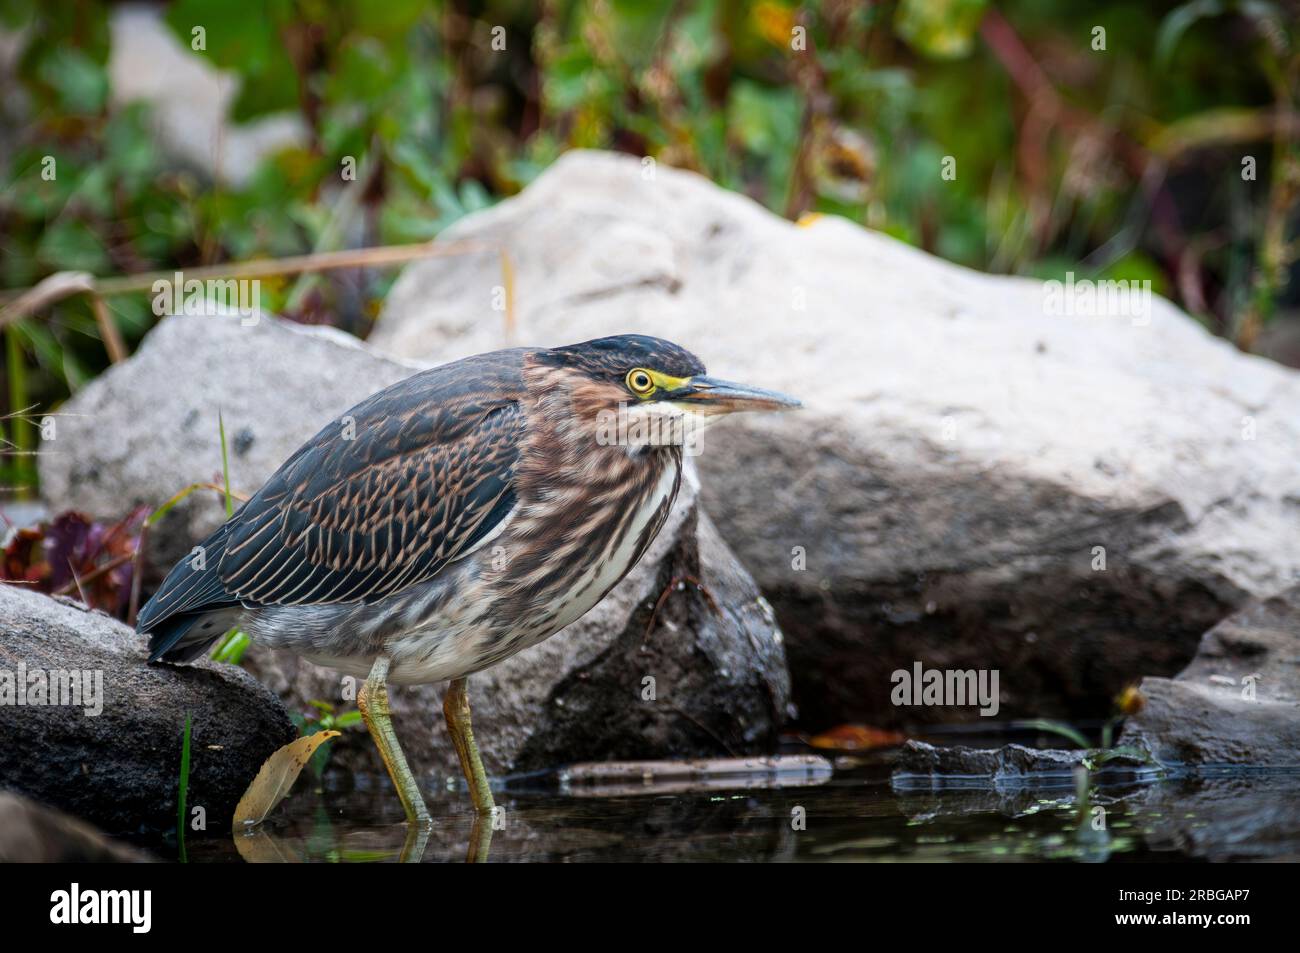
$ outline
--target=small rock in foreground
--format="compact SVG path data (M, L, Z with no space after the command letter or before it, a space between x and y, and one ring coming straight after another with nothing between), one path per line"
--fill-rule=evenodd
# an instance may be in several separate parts
M11 585L0 585L0 690L14 693L12 701L0 706L0 786L89 821L111 835L150 839L176 828L183 730L187 715L191 720L191 761L188 795L191 822L200 808L207 831L228 831L234 806L267 756L297 735L280 701L241 669L207 662L183 667L145 665L145 641L125 625L100 612Z

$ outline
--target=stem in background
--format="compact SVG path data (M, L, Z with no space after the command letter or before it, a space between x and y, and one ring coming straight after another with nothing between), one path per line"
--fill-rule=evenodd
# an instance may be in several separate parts
M57 590L52 594L60 596L70 596L74 590L81 591L81 601L87 605L91 605L82 591L83 586L96 580L127 562L135 560L139 545L133 552L116 557L98 567L84 576L77 577L74 568L73 579Z
M120 363L125 360L128 354L123 340L102 297L97 294L91 294L91 302L93 311L105 348L112 363Z
M381 164L374 158L382 146L376 141L372 141L369 152L363 157L357 180L348 183L332 210L331 217L322 231L313 252L317 254L337 250L343 240L347 227L361 206L365 194L370 190ZM286 313L294 313L300 308L308 293L315 284L318 277L312 272L305 272L300 276L287 297L284 309Z
M179 270L187 280L266 278L317 270L395 265L423 258L485 252L500 252L499 246L467 240L451 242L430 242L329 252L276 259L261 259L192 268L180 268L99 279L84 273L55 273L31 288L0 292L0 328L48 304L79 292L87 292L105 296L148 291L159 281L172 281Z
M16 325L5 329L6 368L8 380L8 398L11 422L10 447L17 465L23 468L16 494L20 498L28 498L31 494L28 454L31 449L32 437L30 422L26 420L22 412L27 406L27 393L26 370L23 351Z
M145 522L141 527L135 550L132 556L132 573L131 588L126 623L134 629L136 621L140 600L143 573L145 564L144 559L149 528L149 524Z
M1286 229L1300 193L1300 167L1293 149L1296 130L1293 123L1277 122L1274 126L1273 149L1268 197L1250 301L1240 319L1234 335L1235 343L1244 351L1252 350L1259 333L1273 314L1277 299L1287 285L1287 269L1293 259L1287 246ZM1295 57L1285 66L1267 61L1278 116L1293 116L1291 87L1300 57Z
M515 303L514 268L512 258L503 246L500 250L500 265L502 273L505 302L505 325L504 332L507 345L513 345L516 325Z
M234 508L230 484L227 441L224 425L223 415L219 409L218 415L219 419L219 431L222 461L225 512L228 520L233 516Z

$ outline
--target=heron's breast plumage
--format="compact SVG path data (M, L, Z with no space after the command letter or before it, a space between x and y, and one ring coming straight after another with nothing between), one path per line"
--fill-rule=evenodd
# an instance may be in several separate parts
M390 630L381 649L392 658L390 680L400 684L434 682L482 670L557 633L594 607L635 565L663 525L679 490L682 463L677 453L662 452L663 458L628 476L638 485L619 501L582 496L539 501L523 499L500 535L420 590L371 606L372 624Z
M596 605L638 561L663 526L681 484L681 447L630 447L600 443L591 414L575 404L571 389L540 385L525 410L529 417L514 479L515 506L492 535L429 580L373 603L261 610L248 626L255 637L299 652L312 661L362 676L377 654L391 657L389 680L399 684L441 681L480 671L560 631Z

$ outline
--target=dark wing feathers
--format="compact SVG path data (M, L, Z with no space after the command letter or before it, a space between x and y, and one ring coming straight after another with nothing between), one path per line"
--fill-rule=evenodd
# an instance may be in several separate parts
M524 425L522 365L525 351L513 350L478 356L420 373L379 392L321 430L280 467L252 499L206 541L207 568L201 572L179 563L139 615L138 628L146 632L172 615L238 604L252 606L372 601L433 577L444 565L469 552L495 529L515 505L514 474Z
M471 550L514 507L513 476L524 412L513 402L492 409L456 441L393 454L390 445L357 435L356 446L340 454L335 432L278 474L244 508L233 522L219 570L224 589L243 602L251 605L328 603L378 599L433 576L447 563Z

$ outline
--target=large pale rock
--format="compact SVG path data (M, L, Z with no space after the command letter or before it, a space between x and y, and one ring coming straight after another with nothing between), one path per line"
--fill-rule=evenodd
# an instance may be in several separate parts
M159 834L175 830L183 732L187 715L191 720L191 759L187 804L204 809L208 831L228 831L234 807L266 758L297 735L282 703L246 673L234 667L206 662L189 668L145 665L144 643L131 629L102 613L8 584L0 586L0 686L7 684L12 694L0 706L0 786L89 821L110 834L156 839ZM83 693L56 697L79 704L53 704L52 685L60 672L76 674Z
M1300 768L1300 609L1300 584L1277 595L1248 605L1207 632L1192 663L1175 678L1144 678L1140 688L1146 700L1143 710L1128 720L1121 744L1141 748L1158 761L1172 766L1237 764Z
M72 507L101 516L120 515L141 504L156 508L193 483L222 483L221 423L226 431L232 490L253 493L293 451L330 419L376 391L413 373L418 368L369 354L352 336L331 329L304 327L263 315L252 325L231 316L176 316L163 319L129 361L109 368L63 407L52 439L43 442L40 466L42 495L55 513ZM202 489L183 499L150 533L146 549L154 569L164 571L225 518L222 494Z
M640 758L770 751L790 703L781 631L750 578L696 506L696 478L690 469L669 522L639 566L597 608L558 636L470 680L475 726L491 771L514 771L600 757ZM139 503L158 505L192 482L220 481L221 458L217 413L221 410L229 443L232 485L252 492L304 441L325 423L374 391L414 372L413 366L379 358L346 334L302 328L265 315L251 327L232 317L172 317L160 323L130 360L107 371L72 399L41 459L42 490L52 509L78 508L98 515L118 514ZM415 766L422 771L449 771L457 764L441 721L441 686L392 690L397 729ZM292 705L310 713L313 699L354 708L354 685L290 656L253 651L249 666ZM149 534L148 553L163 570L225 518L220 494L205 489L181 501ZM360 730L336 746L336 757L371 768L378 762ZM705 584L706 596L691 584L669 595L647 634L653 607L665 589L684 576ZM652 684L654 699L641 698Z
M977 274L835 217L797 227L691 173L646 167L635 157L579 152L566 155L522 194L456 224L446 236L500 245L513 262L517 340L548 345L632 330L671 338L699 353L714 373L792 392L808 404L801 414L747 417L707 432L700 464L705 506L774 605L786 635L800 714L812 726L849 718L891 721L972 718L974 709L898 709L890 704L890 673L919 659L939 668L1000 668L1004 715L1105 715L1114 692L1141 674L1173 674L1189 660L1201 633L1245 600L1289 584L1300 568L1300 374L1242 354L1157 297L1139 317L1052 314L1051 290L1038 281ZM503 280L496 255L432 259L408 266L392 290L371 343L405 358L446 360L506 344L505 325L495 307Z

